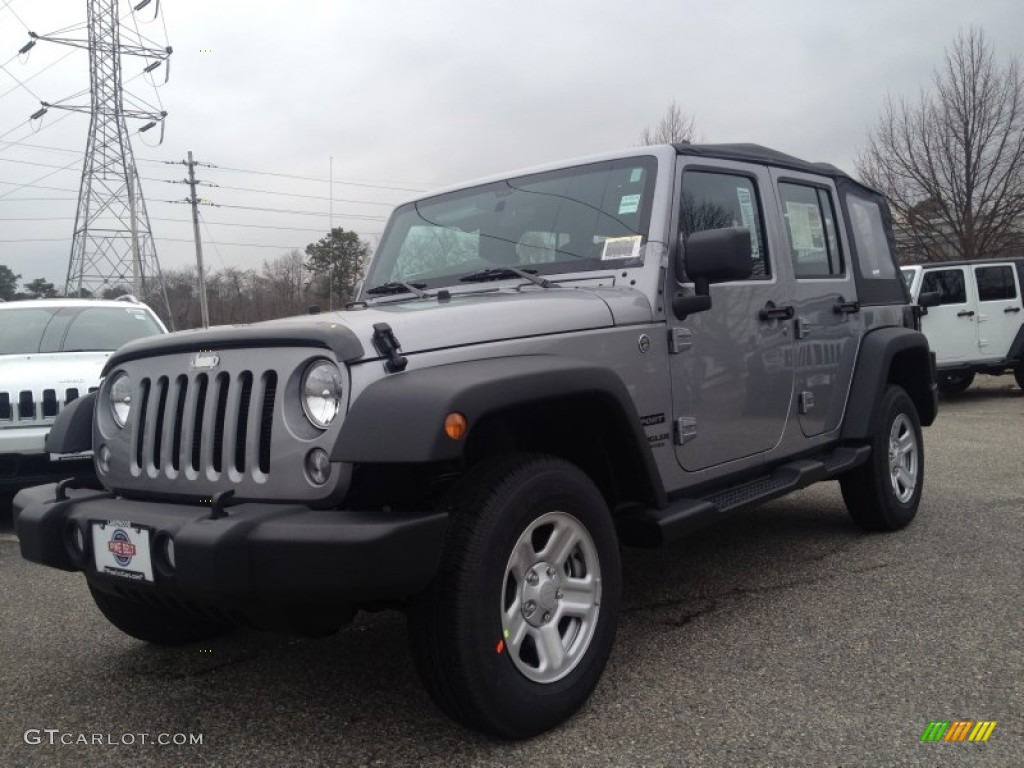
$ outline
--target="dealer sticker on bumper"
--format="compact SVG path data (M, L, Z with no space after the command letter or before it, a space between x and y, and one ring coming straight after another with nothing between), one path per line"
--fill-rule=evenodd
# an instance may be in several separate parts
M98 572L127 579L153 582L153 576L150 549L150 534L149 530L125 521L108 521L92 524L92 537L95 565Z

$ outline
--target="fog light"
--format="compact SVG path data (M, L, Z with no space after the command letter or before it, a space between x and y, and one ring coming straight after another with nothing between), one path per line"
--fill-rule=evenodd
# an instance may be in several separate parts
M327 452L320 448L315 448L307 454L305 461L305 467L307 475L311 482L317 485L324 485L329 479L331 472L331 465Z
M167 536L164 541L163 548L163 556L169 566L172 570L176 568L175 551L174 539L169 536Z
M85 552L85 536L82 527L73 521L68 521L65 528L65 540L68 551L73 561L77 563L83 560Z
M101 445L97 453L98 463L98 467L102 473L109 473L110 468L111 452L106 445Z

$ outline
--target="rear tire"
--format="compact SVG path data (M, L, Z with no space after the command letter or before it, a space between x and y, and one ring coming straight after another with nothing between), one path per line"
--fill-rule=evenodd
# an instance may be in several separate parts
M944 396L956 396L961 394L967 390L973 382L975 376L975 372L949 372L951 373L939 374L937 378L938 389Z
M409 607L409 637L413 659L429 693L443 711L459 723L491 735L514 739L531 737L564 722L584 704L600 678L614 641L621 590L618 540L607 505L593 482L577 467L554 457L518 455L491 460L471 470L449 496L450 526L440 571L430 589Z
M124 599L100 590L89 584L89 590L98 609L114 626L126 634L148 643L165 646L179 646L212 638L226 633L231 630L232 626L203 620L182 612L160 609L153 606Z
M848 510L857 524L868 531L894 531L905 527L916 515L922 492L924 476L924 457L922 436L919 418L913 402L902 387L890 385L886 391L879 408L879 416L875 434L871 441L872 453L867 463L847 473L840 478L842 494Z
M1024 390L1024 363L1020 363L1014 371L1014 376L1017 384L1020 389Z

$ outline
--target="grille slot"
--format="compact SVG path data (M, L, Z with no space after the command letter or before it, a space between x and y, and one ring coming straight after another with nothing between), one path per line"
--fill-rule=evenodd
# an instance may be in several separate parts
M181 468L181 457L182 431L184 427L184 418L186 399L188 392L188 380L186 376L181 375L176 378L176 406L173 424L173 437L172 448L170 456L172 468L178 472Z
M136 466L140 468L145 466L144 459L144 445L150 387L150 380L147 378L140 381L139 395L136 399L140 404L139 416L135 423L135 452Z
M198 387L196 404L192 423L193 427L191 450L191 468L195 471L200 471L200 460L203 430L203 421L208 385L208 377L204 372L197 376L196 382Z
M214 423L214 430L212 464L214 470L218 473L223 472L223 455L225 424L227 410L229 389L229 376L225 373L221 373L215 379L217 393L216 408Z
M261 420L259 448L259 470L265 474L269 474L270 466L272 427L274 406L276 397L277 375L273 370L263 375L264 393Z
M250 402L252 391L253 377L251 372L245 370L240 377L241 387L235 445L234 450L234 467L237 473L245 473L245 463L246 441L248 430L248 423L250 408Z

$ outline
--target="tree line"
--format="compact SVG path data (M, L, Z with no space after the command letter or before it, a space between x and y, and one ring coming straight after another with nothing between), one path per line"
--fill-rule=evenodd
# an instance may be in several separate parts
M313 306L324 310L341 308L354 298L355 290L369 259L370 246L354 232L335 227L318 241L307 246L304 254L296 249L275 258L265 260L259 268L226 267L207 272L206 286L211 325L247 323L305 313ZM162 270L169 313L156 281L151 281L146 295L139 297L152 307L168 326L179 330L201 327L198 275L195 267ZM22 290L17 289L22 276L0 264L0 299L11 301L22 299L51 298L61 295L53 284L42 278L22 283ZM130 283L112 285L103 291L97 298L114 298L131 292Z

